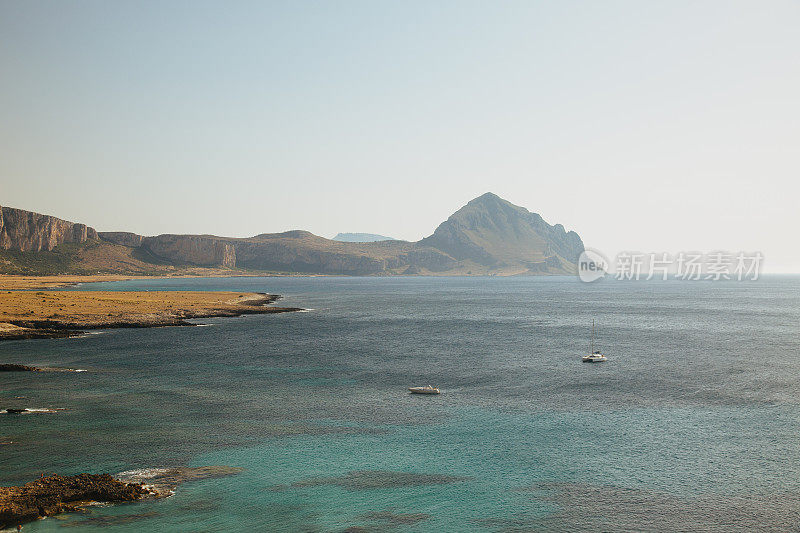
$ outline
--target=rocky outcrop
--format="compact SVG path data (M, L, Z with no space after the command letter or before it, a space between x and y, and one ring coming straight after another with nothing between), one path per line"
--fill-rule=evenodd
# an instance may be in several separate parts
M98 236L96 230L83 224L70 222L50 216L14 208L6 207L0 207L0 248L7 250L17 250L25 252L34 251L50 251L58 245L66 243L82 243L88 240L97 240Z
M0 323L0 341L9 340L41 339L46 338L62 338L79 336L84 334L80 331L64 329L40 328L36 328L22 327L7 323Z
M11 527L40 518L78 509L82 506L94 502L126 502L140 499L151 493L140 484L124 483L116 480L109 474L94 475L90 474L80 474L73 476L63 476L55 475L44 477L18 487L0 487L0 528Z
M79 511L92 503L116 503L131 502L147 498L162 498L172 495L179 484L208 479L213 479L235 475L242 472L243 468L220 465L216 466L152 468L123 472L112 476L108 474L82 474L71 476L50 475L17 487L0 487L0 529L9 528L41 518L65 512Z

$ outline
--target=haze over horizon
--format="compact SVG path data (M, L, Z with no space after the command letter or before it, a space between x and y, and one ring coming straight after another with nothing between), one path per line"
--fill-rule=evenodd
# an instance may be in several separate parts
M102 231L124 230L142 234L201 233L241 237L301 228L329 238L340 232L369 232L414 241L431 234L438 224L470 200L488 191L579 233L586 245L612 256L622 250L675 253L692 250L762 251L767 272L800 272L800 249L789 244L800 221L796 202L800 164L795 152L800 138L800 32L800 4L793 2L676 2L642 5L634 1L549 3L508 1L488 6L480 2L388 3L211 2L59 3L6 1L0 4L0 203L88 224Z

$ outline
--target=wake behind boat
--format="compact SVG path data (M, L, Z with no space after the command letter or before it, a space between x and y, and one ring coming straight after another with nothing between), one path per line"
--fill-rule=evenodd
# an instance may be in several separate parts
M423 387L410 387L409 389L410 393L415 394L440 394L440 390L430 385L427 385Z

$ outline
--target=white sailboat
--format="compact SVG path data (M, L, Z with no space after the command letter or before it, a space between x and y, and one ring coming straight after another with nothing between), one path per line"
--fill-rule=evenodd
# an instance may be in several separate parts
M594 334L595 322L593 319L592 327L592 331L590 345L590 349L588 354L582 357L582 362L587 362L591 363L604 362L608 359L599 350L595 350L593 342L594 340Z

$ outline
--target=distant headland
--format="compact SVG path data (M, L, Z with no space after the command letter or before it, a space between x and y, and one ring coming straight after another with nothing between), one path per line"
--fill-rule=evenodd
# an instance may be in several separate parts
M391 237L369 233L343 233L339 232L332 240L346 242L374 242L392 240L398 240Z

